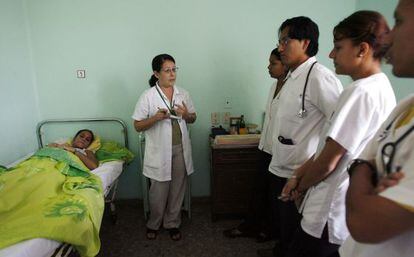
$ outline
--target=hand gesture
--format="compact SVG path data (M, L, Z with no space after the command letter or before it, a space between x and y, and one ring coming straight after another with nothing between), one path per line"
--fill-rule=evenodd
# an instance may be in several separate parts
M169 118L170 114L169 114L167 109L163 108L158 108L158 110L154 116L157 121L163 120Z
M189 113L188 112L187 106L185 105L184 101L182 101L182 105L176 104L175 103L176 108L174 108L174 109L178 116L180 116L184 119L186 119L187 118Z

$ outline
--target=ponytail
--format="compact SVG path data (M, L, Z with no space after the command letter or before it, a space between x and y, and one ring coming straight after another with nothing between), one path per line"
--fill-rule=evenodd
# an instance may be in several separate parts
M149 80L149 84L151 88L152 87L156 85L156 83L158 80L154 74L153 74Z

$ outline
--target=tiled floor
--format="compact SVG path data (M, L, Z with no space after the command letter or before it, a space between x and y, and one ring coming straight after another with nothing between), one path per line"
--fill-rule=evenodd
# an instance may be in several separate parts
M101 230L101 250L98 256L101 257L162 257L160 256L170 257L255 257L257 249L272 247L273 242L260 243L256 243L254 239L248 238L227 239L222 234L222 230L232 227L240 222L240 220L220 220L214 223L211 221L209 204L204 202L193 202L192 209L192 219L190 220L184 216L181 230L183 235L182 241L172 241L166 231L161 231L156 240L147 240L145 236L145 228L144 217L141 203L136 200L117 201L117 210L118 216L116 225L112 224L108 213L105 214Z

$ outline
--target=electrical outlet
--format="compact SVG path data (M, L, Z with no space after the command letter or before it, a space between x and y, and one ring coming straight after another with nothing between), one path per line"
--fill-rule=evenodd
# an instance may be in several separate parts
M228 125L230 123L230 119L231 113L229 112L226 112L222 113L222 123Z
M224 108L227 109L231 109L232 107L232 102L230 97L225 97L224 102Z
M86 77L86 73L85 70L78 70L76 71L77 73L77 78L85 78Z
M218 125L219 123L219 113L217 112L212 112L211 115L211 124L214 125Z

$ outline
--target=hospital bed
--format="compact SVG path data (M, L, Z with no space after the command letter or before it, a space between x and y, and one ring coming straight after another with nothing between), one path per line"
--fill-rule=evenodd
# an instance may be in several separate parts
M146 220L148 219L149 215L149 197L150 179L146 177L142 174L144 160L145 146L145 135L142 131L138 136L139 140L139 155L141 167L140 168L140 173L142 185L143 204L144 216ZM182 210L186 211L188 218L192 219L191 218L191 177L189 176L187 180L187 186L183 203Z
M88 128L103 139L112 140L116 141L112 137L114 128L121 132L117 142L123 144L124 147L128 148L128 138L126 125L122 120L115 118L89 118L85 119L61 119L45 120L39 123L36 130L39 149L44 147L45 127L55 125L60 126L59 131L62 131L62 126L67 126L67 124L77 124L78 129ZM68 256L72 250L72 246L53 240L42 238L34 238L13 245L0 250L0 257L33 257ZM114 201L115 199L119 177L127 164L122 160L116 160L103 163L97 168L90 171L101 178L103 191L105 196L105 202L110 208L112 220L115 224L116 220L116 210ZM29 155L7 166L11 167L25 159L31 155ZM109 129L102 129L106 124L110 124ZM68 128L71 132L69 137L73 137L73 129ZM54 141L45 141L49 143ZM111 135L106 137L103 135ZM86 123L90 126L85 126Z

